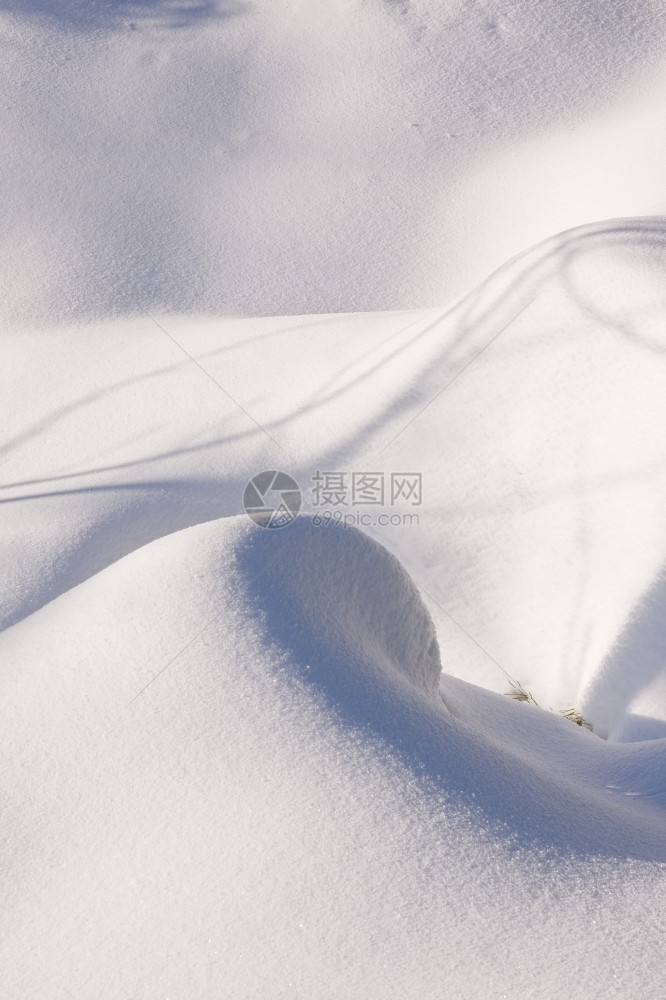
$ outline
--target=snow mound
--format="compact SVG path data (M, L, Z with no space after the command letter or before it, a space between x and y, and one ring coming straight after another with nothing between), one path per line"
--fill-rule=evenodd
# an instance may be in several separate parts
M278 530L257 528L244 517L218 520L172 533L129 554L0 635L4 710L9 714L5 735L19 744L31 712L39 732L41 721L54 718L59 729L79 726L97 702L102 715L153 698L172 697L174 711L184 694L180 663L190 660L195 686L215 698L210 667L231 657L242 664L247 677L271 676L277 688L316 702L318 714L397 751L406 764L449 793L475 800L489 822L499 822L528 842L614 854L628 851L646 857L662 856L660 805L663 801L664 763L659 741L633 747L612 746L554 714L533 710L442 675L434 628L420 593L398 561L377 543L354 529L316 527L304 516ZM599 821L595 829L587 818L592 802ZM39 757L41 738L30 750Z
M653 799L664 777L656 743L614 748L564 721L457 682L445 684L449 711L434 692L439 666L429 618L405 573L391 556L355 531L315 528L305 519L273 532L239 517L188 528L137 549L0 635L0 756L7 792L1 830L5 877L2 935L3 996L94 999L137 993L150 1000L166 996L355 997L359 995L441 997L442 984L463 1000L484 996L488 982L509 984L521 996L589 995L625 982L627 965L612 963L615 952L639 925L632 952L631 987L646 999L659 976L663 882L650 860L663 856L664 820Z
M436 696L441 669L435 630L421 595L401 565L387 550L354 528L314 526L311 520L303 516L285 530L267 530L253 533L243 553L243 567L258 606L266 617L271 633L312 660L312 668L317 672L331 669L346 670L349 663L367 663L377 675L387 671L408 681L429 696Z
M203 621L208 610L225 603L228 588L237 589L245 616L259 616L266 640L289 653L294 670L313 670L307 681L335 678L341 690L366 674L369 687L397 686L403 698L411 690L441 706L439 687L441 667L434 625L419 593L398 560L376 542L353 528L317 528L304 516L285 528L274 530L255 527L244 517L215 521L170 534L138 549L64 594L1 635L3 663L15 666L17 680L22 684L19 663L47 673L50 661L107 671L117 657L108 655L117 642L119 654L127 640L126 628L144 620L142 641L122 653L123 673L143 676L167 651L175 649L195 618ZM72 633L66 623L80 618L80 626ZM211 611L211 627L225 612ZM94 607L96 613L84 615L82 609Z
M3 189L0 402L0 796L0 994L4 1000L235 1000L484 997L662 1000L666 904L666 462L666 280L664 61L666 12L660 0L65 0L0 0L0 183ZM307 487L322 469L354 482L354 471L385 483L384 521L364 507L363 532L314 521ZM248 481L280 468L302 489L301 518L280 530L263 529L241 514ZM501 696L515 680L551 712ZM419 499L392 489L394 474L420 480ZM581 711L594 733L561 716Z
M581 711L599 735L625 741L659 738L666 732L661 578L666 560L666 485L663 438L656 430L666 422L664 315L665 231L663 219L624 219L565 232L515 258L453 307L401 313L245 319L173 316L141 317L55 330L15 331L6 337L1 392L7 401L0 499L4 527L0 565L0 627L13 623L133 550L172 531L241 512L244 486L259 470L283 468L307 491L316 469L373 470L389 478L399 469L421 473L424 503L399 513L416 514L418 522L363 528L399 559L423 594L434 621L446 671L495 691L508 690L508 673L533 693L540 705Z
M7 789L0 830L5 876L1 956L4 998L94 999L136 993L149 1000L171 995L342 998L364 996L441 998L442 989L465 1000L484 995L488 981L507 983L521 996L593 995L626 984L629 966L612 958L637 925L642 929L632 946L631 988L653 1000L661 961L663 879L652 861L663 857L664 818L655 797L665 778L658 743L613 747L563 720L443 677L447 708L435 692L439 666L431 624L415 589L395 559L354 530L316 528L305 518L281 530L260 529L243 517L212 522L171 534L134 551L0 635L0 763Z

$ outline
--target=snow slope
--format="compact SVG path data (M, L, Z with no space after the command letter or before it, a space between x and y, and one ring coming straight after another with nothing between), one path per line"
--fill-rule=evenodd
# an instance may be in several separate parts
M259 315L415 308L439 304L463 293L517 252L564 229L604 218L655 214L666 210L663 168L666 140L662 109L666 16L661 0L540 0L404 0L61 0L1 0L0 9L1 174L5 200L0 265L7 287L0 306L4 320L20 323L116 314L135 308Z
M666 451L666 248L663 93L666 17L659 1L405 0L193 0L0 0L2 155L0 438L0 870L0 994L10 1000L329 997L662 999L666 905ZM420 475L423 495L367 507L340 505L349 524L336 526L315 502L318 472ZM281 469L302 489L302 516L279 531L257 527L242 511L244 487L257 472ZM503 697L519 683L541 707ZM561 717L573 707L594 731Z
M487 996L659 996L666 843L664 633L659 593L664 553L663 358L663 225L656 219L575 230L522 256L452 308L409 313L226 321L159 316L10 335L4 397L13 399L2 494L5 631L0 638L7 883L5 996L198 995L270 996ZM303 518L277 532L258 527L240 513L244 485L255 472L278 465L294 474L305 490L316 468L421 470L424 496L417 523L367 527L411 572L355 528L314 526L309 497ZM582 709L595 734L545 710L503 699L509 676L524 683L544 707Z
M559 236L508 265L453 308L392 314L240 320L149 317L53 331L21 331L6 339L5 398L12 399L4 457L3 622L9 624L133 548L168 532L209 518L238 514L245 483L260 470L283 467L308 491L317 469L415 471L423 476L423 497L418 524L365 528L399 557L428 596L451 672L497 691L507 690L507 674L527 685L541 704L584 709L600 732L628 739L665 733L666 701L658 651L618 687L612 662L627 642L663 650L659 611L637 628L658 591L666 553L663 444L658 430L665 422L663 315L664 228L658 220L623 221ZM650 712L639 700L649 687Z
M263 532L244 519L224 519L170 535L133 553L4 633L2 688L3 773L11 781L5 851L14 860L5 885L4 970L6 997L172 996L441 996L520 995L659 995L665 884L645 859L663 856L665 817L646 802L664 787L664 755L651 743L617 757L597 738L561 719L496 698L492 708L475 689L437 694L438 657L427 612L402 568L380 548L351 529L315 529L307 519L282 532ZM632 941L631 974L616 950Z

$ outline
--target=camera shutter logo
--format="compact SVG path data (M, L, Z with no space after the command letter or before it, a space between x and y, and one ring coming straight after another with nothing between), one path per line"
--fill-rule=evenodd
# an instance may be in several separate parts
M280 528L288 525L297 517L301 507L302 500L300 488L291 476L281 471L269 470L256 475L247 483L243 496L244 510L253 521L262 527L273 528Z

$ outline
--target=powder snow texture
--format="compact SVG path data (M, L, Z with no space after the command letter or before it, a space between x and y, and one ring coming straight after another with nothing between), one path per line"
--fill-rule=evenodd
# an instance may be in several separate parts
M627 741L666 736L666 696L663 667L666 644L660 598L666 554L666 471L661 429L666 423L664 352L665 230L660 220L626 220L563 234L508 265L453 308L391 314L239 320L161 316L45 331L18 331L4 340L3 398L11 401L4 424L7 437L3 451L2 625L9 625L137 546L197 521L238 514L245 482L262 469L286 468L308 493L317 469L394 473L421 472L423 505L385 503L382 513L405 515L405 524L381 525L375 508L363 508L363 527L396 554L426 595L448 672L499 692L508 689L507 674L525 684L542 706L582 709L600 734Z
M662 0L503 0L191 0L0 0L0 176L3 192L0 262L4 283L0 316L16 322L91 317L138 308L256 315L425 307L461 295L512 255L556 232L596 219L665 212L666 125L662 111L666 15Z
M3 524L0 728L4 795L3 997L237 996L604 997L661 997L666 851L666 711L661 571L666 555L664 459L664 226L659 220L626 220L562 235L508 265L453 308L390 314L245 320L148 316L81 327L14 332L6 338ZM385 508L419 516L419 523L366 525L411 571L356 529L315 526L308 516L274 532L238 516L245 484L255 472L283 466L306 488L317 468L423 472L423 505ZM599 736L551 713L502 698L510 672L548 708L582 707Z
M664 817L634 801L635 784L613 793L602 782L632 769L604 759L602 742L555 716L538 719L541 742L567 744L569 760L596 756L597 790L522 760L445 706L432 686L432 628L415 590L398 564L357 532L314 528L306 519L284 533L264 533L243 519L227 519L173 534L128 556L5 633L1 642L3 771L8 781L3 850L11 862L4 889L4 997L221 996L502 996L631 996L657 998L662 959L664 882L646 859L663 849ZM646 744L634 764L663 786L664 765ZM522 834L540 831L536 844L486 814L491 799L504 820L519 816ZM505 703L525 737L534 721L521 706ZM349 587L326 592L321 574L344 577ZM546 847L552 838L578 849L559 858ZM418 667L425 653L429 665L425 687ZM491 717L494 727L512 715L500 710Z
M0 995L8 1000L164 1000L168 998L605 998L662 1000L666 904L666 451L666 254L665 11L661 0L489 0L60 0L0 0L1 365L0 370L0 870ZM384 507L340 508L365 517L361 529L317 523L313 484L318 469L385 474ZM241 513L244 486L257 471L285 469L303 488L303 517L277 532L255 526ZM390 495L392 473L422 475L422 503ZM512 680L523 683L543 709L501 697ZM557 714L574 706L595 729L592 733Z

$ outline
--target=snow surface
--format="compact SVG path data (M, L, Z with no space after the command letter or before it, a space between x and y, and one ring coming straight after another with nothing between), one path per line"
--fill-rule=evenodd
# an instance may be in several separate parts
M660 2L371 0L218 2L0 0L0 74L4 183L0 481L1 997L15 1000L216 998L663 998L666 909L666 246L663 94L666 19ZM386 507L401 523L320 524L310 484L318 470L422 474L423 504ZM303 489L302 516L279 531L257 527L241 510L249 478L273 468L290 473ZM540 707L502 696L519 682ZM594 731L561 717L574 707Z

